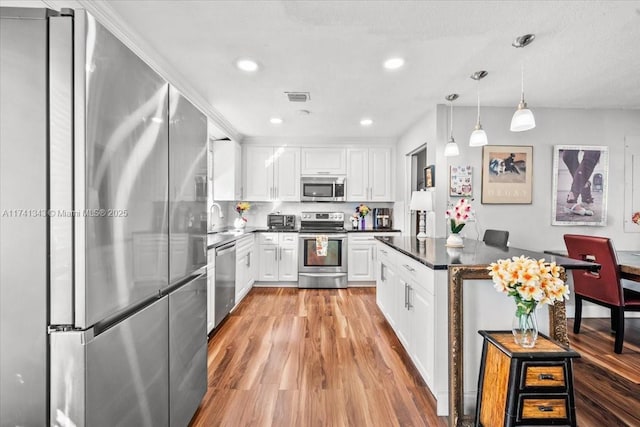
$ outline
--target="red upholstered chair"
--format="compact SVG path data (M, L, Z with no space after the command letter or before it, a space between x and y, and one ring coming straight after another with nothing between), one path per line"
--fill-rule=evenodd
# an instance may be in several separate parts
M570 258L593 262L600 264L602 268L597 272L592 272L585 270L572 270L575 300L574 333L579 333L581 321L583 299L591 302L611 308L611 321L612 329L615 333L614 352L622 353L624 334L624 311L640 311L640 293L623 287L625 280L621 279L619 266L614 248L610 238L580 235L565 234L564 239Z

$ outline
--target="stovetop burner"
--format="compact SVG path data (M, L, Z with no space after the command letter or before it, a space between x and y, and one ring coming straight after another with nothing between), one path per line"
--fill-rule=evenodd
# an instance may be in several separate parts
M344 225L344 212L302 212L301 217L301 222L300 231L310 233L342 233L346 232Z

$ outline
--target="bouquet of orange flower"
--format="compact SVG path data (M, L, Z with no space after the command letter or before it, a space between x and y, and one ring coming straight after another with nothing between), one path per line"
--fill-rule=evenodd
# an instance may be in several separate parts
M569 292L568 287L560 277L560 267L553 263L545 263L544 259L536 260L523 256L510 259L503 259L491 264L488 269L496 290L514 298L516 302L516 316L532 313L538 304L546 304L553 305L555 301L561 301L568 298Z

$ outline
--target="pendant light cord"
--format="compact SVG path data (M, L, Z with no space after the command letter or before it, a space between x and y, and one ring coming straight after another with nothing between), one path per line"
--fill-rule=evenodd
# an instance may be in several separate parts
M479 84L479 80L477 80L477 123L479 126L480 122L480 99Z
M524 103L524 59L521 63L521 103Z
M453 128L453 103L454 102L450 101L450 140L453 140L452 132Z

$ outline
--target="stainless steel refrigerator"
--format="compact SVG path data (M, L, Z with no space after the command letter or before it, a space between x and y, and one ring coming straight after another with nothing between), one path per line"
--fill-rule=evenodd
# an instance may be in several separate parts
M206 117L87 12L64 10L62 14L44 9L0 8L0 426L182 426L188 423L206 391L206 187Z

